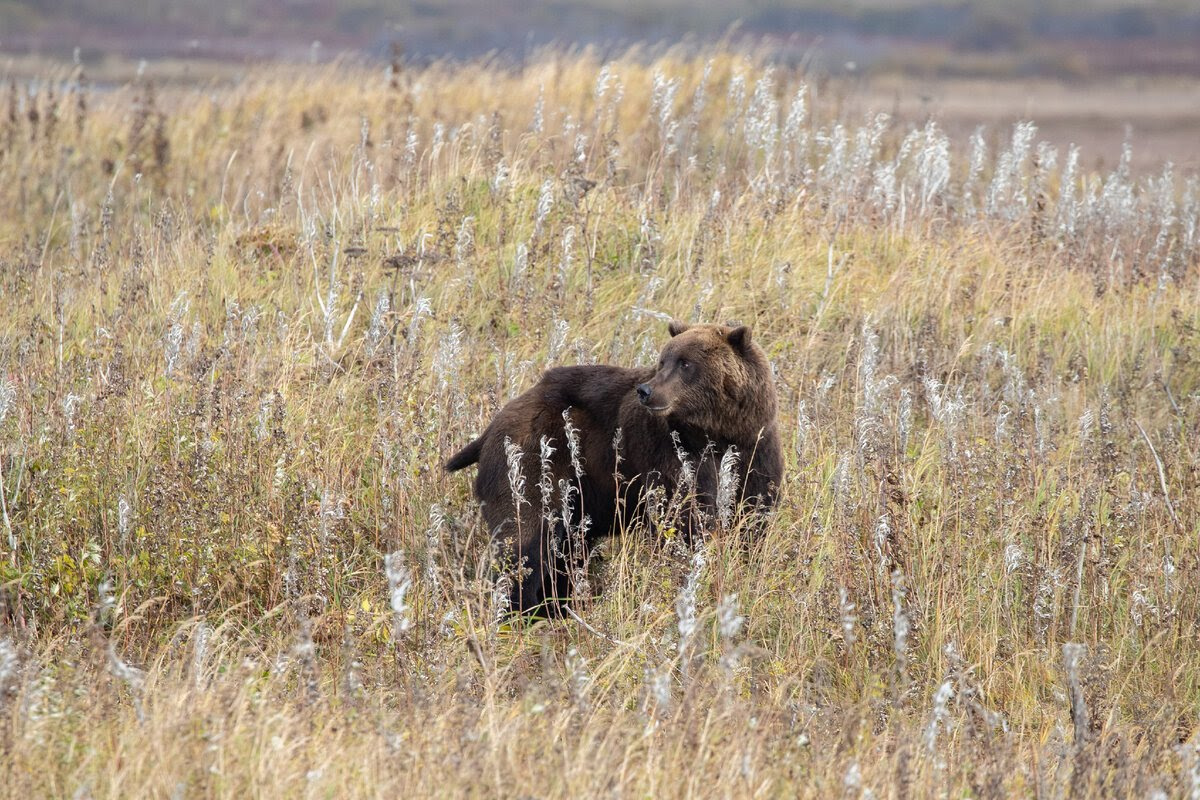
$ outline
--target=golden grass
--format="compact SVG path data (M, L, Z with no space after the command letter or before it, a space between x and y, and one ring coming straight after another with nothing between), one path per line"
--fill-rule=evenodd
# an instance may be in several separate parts
M837 119L813 87L803 149L778 124L772 151L760 148L732 84L739 75L750 107L764 67L718 51L710 62L631 55L610 65L614 81L597 100L598 63L587 54L546 56L523 69L441 64L388 77L359 67L260 67L231 86L153 91L146 80L108 91L15 92L0 141L0 378L14 393L0 424L0 465L8 522L3 532L3 792L9 796L505 796L1144 796L1195 792L1200 701L1197 565L1200 296L1181 203L1164 250L1152 249L1160 221L1141 208L1122 229L1091 219L1077 238L1047 232L1033 202L1013 220L964 211L960 174L923 214L881 210L819 177ZM778 511L757 541L715 532L697 574L687 545L630 534L599 547L576 620L496 624L487 549L465 475L442 475L438 464L546 366L556 325L568 327L555 361L644 362L666 338L660 316L749 322L777 368L788 475ZM412 576L405 632L396 630L382 556L399 551ZM800 77L778 69L768 92L783 123ZM681 648L676 604L694 584L697 634ZM887 127L874 166L896 157L906 131ZM1088 648L1074 675L1063 664L1068 641Z

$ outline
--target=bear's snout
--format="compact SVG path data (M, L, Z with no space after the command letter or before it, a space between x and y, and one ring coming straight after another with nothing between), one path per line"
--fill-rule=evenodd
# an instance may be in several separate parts
M652 393L651 387L646 383L637 385L636 390L641 403L645 405L649 404Z

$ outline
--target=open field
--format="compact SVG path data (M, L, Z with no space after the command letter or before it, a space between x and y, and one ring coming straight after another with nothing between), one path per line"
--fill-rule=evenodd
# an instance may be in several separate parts
M954 141L966 142L978 125L985 125L993 142L1001 143L1013 124L1032 119L1038 126L1038 138L1050 142L1063 152L1073 144L1080 147L1085 168L1102 173L1117 167L1125 141L1133 143L1131 167L1137 173L1159 172L1168 161L1180 170L1194 174L1200 166L1200 80L1129 78L1099 81L1064 82L1041 79L992 80L942 79L921 80L896 76L882 76L860 81L848 90L843 113L863 115L882 109L908 124L923 124L929 117L937 120Z
M1029 124L977 139L952 127L863 115L862 98L803 84L798 75L720 50L700 59L547 57L516 72L478 64L373 70L347 66L258 68L219 86L156 86L153 73L108 91L61 67L49 82L0 94L0 766L7 797L781 796L1185 797L1200 794L1200 454L1200 183L1189 169L1133 168L1141 139L1126 162L1046 144ZM596 549L587 565L591 593L572 601L579 618L525 625L502 616L468 475L443 475L438 464L551 363L651 363L671 318L749 322L776 367L788 469L781 505L762 536L718 529L696 546L634 529Z
M977 127L985 126L988 143L994 148L1004 145L1014 123L1035 120L1039 137L1065 152L1072 144L1081 147L1081 167L1100 173L1111 171L1118 164L1125 142L1133 142L1130 167L1138 175L1160 172L1167 162L1190 174L1200 169L1200 79L1190 74L1173 77L1140 75L1087 77L1068 80L1043 77L975 78L937 76L937 68L924 65L932 77L916 77L923 70L912 63L894 72L882 70L859 75L832 75L810 67L804 77L810 84L810 101L824 112L858 124L885 110L897 126L920 125L933 118L950 136L952 145L962 150ZM152 73L159 88L229 87L257 68L244 62L191 58L154 60ZM44 57L11 55L0 60L0 70L21 86L66 78L71 73L58 62ZM86 66L93 84L107 91L134 81L141 62L114 56ZM660 46L642 51L642 59L669 51ZM362 63L361 54L346 57Z

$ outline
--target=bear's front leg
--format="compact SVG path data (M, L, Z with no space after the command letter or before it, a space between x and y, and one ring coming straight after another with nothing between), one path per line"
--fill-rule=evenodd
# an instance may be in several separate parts
M512 585L509 595L509 610L513 613L538 617L562 616L561 605L570 595L570 577L565 555L566 532L561 522L555 522L552 530L544 520L538 520L507 539L505 550L511 554L512 569L508 572Z

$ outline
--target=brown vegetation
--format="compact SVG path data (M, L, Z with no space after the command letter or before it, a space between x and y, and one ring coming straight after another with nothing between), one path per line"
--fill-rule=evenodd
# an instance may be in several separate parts
M1087 154L1041 142L1032 123L962 140L935 123L841 113L835 93L795 72L719 52L600 63L585 55L549 57L512 70L476 64L398 70L259 68L229 86L151 87L152 74L105 92L69 68L0 91L0 633L0 794L35 796L876 796L1183 797L1198 790L1200 427L1200 183L1187 171L1134 172L1131 153L1098 172ZM624 536L597 547L572 617L527 625L504 619L493 593L491 553L466 482L435 467L552 364L654 365L668 318L747 322L776 370L786 474L776 511L752 545L718 525L705 538Z

